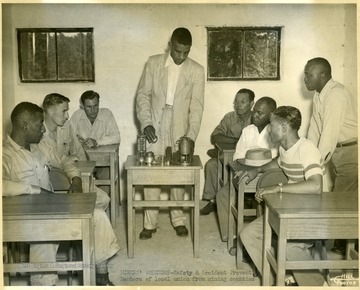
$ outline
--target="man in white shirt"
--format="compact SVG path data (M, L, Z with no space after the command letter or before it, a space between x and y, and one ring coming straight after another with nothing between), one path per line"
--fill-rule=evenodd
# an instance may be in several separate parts
M73 113L70 119L70 127L71 137L73 140L73 145L71 149L71 154L78 156L80 160L86 160L86 156L82 146L93 148L101 145L120 144L120 133L115 119L111 111L106 108L99 108L99 104L100 94L91 90L83 92L80 99L81 103L81 108Z
M358 148L357 105L356 101L342 84L333 80L331 72L331 66L327 60L318 56L308 61L304 70L305 75L304 80L306 86L309 91L315 91L313 99L313 108L308 131L308 139L314 142L320 152L325 164L331 161L333 166L335 179L333 189L330 188L327 190L339 192L345 191L358 192ZM336 240L332 251L338 254L345 255L345 240Z
M262 97L254 105L252 116L252 124L244 128L241 136L236 146L236 150L233 157L234 161L245 157L246 152L250 149L263 148L271 149L273 159L278 155L278 145L272 142L267 128L270 121L270 115L276 108L276 104L275 100L269 97ZM227 184L217 193L216 198L217 208L221 237L223 241L227 241L228 237L227 229L228 223L228 214L229 184Z

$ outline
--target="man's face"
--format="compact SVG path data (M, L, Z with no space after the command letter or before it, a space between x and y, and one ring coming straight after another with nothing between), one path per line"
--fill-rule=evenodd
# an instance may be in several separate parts
M99 99L96 97L92 99L87 99L85 100L83 105L85 113L89 120L93 122L96 118L98 114L99 110Z
M309 64L309 63L305 66L304 73L304 81L305 85L309 91L315 91L313 90L321 91L321 68L319 65L313 64Z
M170 49L170 54L173 60L176 65L181 65L186 59L187 58L190 51L191 45L184 45L175 41L172 43L170 43L171 51Z
M48 114L50 117L52 121L52 122L58 126L63 126L66 120L68 120L69 116L68 112L69 108L68 102L62 102L64 103L54 105L48 109Z
M272 115L270 118L270 124L268 128L269 132L269 134L273 143L275 143L279 142L283 139L284 135L283 128L283 120L277 117Z
M27 141L30 143L39 143L42 137L43 137L43 133L46 131L43 123L44 121L44 117L42 113L38 112L33 116L30 116L28 121L27 122Z
M238 115L242 115L246 113L251 110L251 108L253 105L253 101L250 101L247 93L238 93L235 98L234 103L234 109L235 111Z
M257 127L264 127L269 123L270 119L271 112L267 104L263 102L257 102L254 107L252 115L252 123Z

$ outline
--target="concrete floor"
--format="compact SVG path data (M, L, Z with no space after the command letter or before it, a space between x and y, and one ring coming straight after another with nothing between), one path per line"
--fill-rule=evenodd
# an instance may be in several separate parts
M200 216L200 258L193 258L193 246L190 235L185 238L177 236L171 224L168 210L161 210L159 216L159 228L150 240L139 240L138 236L143 227L143 215L141 210L136 213L136 239L133 260L127 257L125 214L126 212L123 205L117 227L118 238L122 249L109 263L109 271L111 280L117 285L133 285L140 286L144 285L183 286L195 285L200 286L230 286L241 285L256 286L260 285L259 277L253 277L253 273L250 265L244 263L241 270L236 270L235 258L227 253L227 244L221 241L219 233L216 212L206 216ZM184 211L187 217L186 225L190 231L189 216L189 211ZM206 203L201 202L201 207Z

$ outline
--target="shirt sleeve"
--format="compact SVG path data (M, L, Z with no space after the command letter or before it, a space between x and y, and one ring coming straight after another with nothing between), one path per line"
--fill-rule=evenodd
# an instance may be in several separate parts
M318 145L319 150L323 159L326 163L330 160L331 156L335 149L339 139L340 131L345 119L346 107L346 98L343 89L339 88L333 88L326 97L326 102L324 102L323 121L323 126L320 137Z
M228 127L231 126L231 121L229 119L229 114L226 114L222 119L215 129L214 130L211 135L214 136L218 134L222 134L227 136L228 134Z
M239 141L237 143L234 155L233 154L233 159L234 161L238 159L245 158L246 150L247 152L246 139L245 134L242 134L240 137Z
M106 110L106 125L105 129L106 131L104 135L101 139L97 140L99 146L100 145L104 145L115 144L120 143L121 139L120 138L120 132L117 125L116 121L111 111L110 110Z

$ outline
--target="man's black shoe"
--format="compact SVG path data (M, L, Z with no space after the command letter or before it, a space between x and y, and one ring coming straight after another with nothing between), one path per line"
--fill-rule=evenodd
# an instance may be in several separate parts
M184 226L176 226L178 227L174 227L175 231L176 231L176 235L180 237L184 237L188 236L188 231L186 227Z
M146 240L151 238L152 237L152 233L155 233L156 231L156 229L153 229L149 230L145 228L144 228L140 234L139 237L140 240Z
M209 203L200 210L200 215L207 215L211 213L212 212L216 212L217 210L216 204L212 202L207 202Z
M109 274L107 273L105 274L96 274L96 286L116 286L110 281L109 277Z

